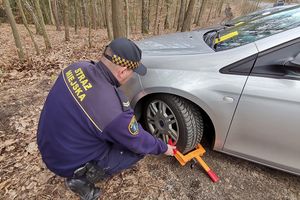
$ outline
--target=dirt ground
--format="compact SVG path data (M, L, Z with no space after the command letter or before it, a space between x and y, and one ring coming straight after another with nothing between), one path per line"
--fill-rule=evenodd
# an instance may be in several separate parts
M41 56L34 56L34 49L24 27L20 25L18 27L21 33L22 40L26 42L26 51L30 58L23 64L18 62L10 27L4 23L0 27L0 86L0 174L0 199L79 199L65 188L63 179L51 173L42 162L36 144L36 130L41 109L45 99L60 70L63 66L78 60L92 59L97 61L101 51L108 41L105 30L93 31L93 46L90 50L87 46L87 30L83 30L77 35L71 30L71 42L63 42L64 32L57 32L53 26L46 27L53 45L53 50L49 52L44 51ZM216 199L220 200L235 199L284 199L295 200L300 199L300 177L266 167L212 151L208 149L204 158L212 169L221 177L219 183L212 183L200 167L190 169L189 165L181 167L174 158L162 156L148 156L139 163L136 168L127 170L109 180L99 184L102 190L102 199L186 199ZM42 36L36 36L37 40L41 48L44 49ZM137 35L133 39L141 38Z

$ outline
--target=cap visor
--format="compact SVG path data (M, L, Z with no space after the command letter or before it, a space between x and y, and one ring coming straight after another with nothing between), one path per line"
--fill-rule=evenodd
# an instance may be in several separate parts
M147 72L147 68L142 64L140 64L137 68L133 70L133 71L142 76L144 76Z

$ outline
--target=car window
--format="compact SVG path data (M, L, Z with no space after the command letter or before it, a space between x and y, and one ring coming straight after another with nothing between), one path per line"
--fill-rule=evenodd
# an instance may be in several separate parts
M294 28L300 26L300 6L297 6L296 8L282 12L281 12L251 21L242 25L230 28L220 31L215 39L215 43L214 48L218 51L229 49L250 43L258 40L275 34L280 32Z

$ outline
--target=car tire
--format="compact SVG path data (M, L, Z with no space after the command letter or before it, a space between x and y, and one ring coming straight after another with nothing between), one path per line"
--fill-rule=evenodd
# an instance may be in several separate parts
M182 153L186 153L193 149L201 140L203 133L203 121L201 113L199 109L194 105L188 101L182 98L172 95L155 95L148 99L144 105L143 116L143 122L145 129L153 135L162 139L166 143L170 138L176 142L176 146Z

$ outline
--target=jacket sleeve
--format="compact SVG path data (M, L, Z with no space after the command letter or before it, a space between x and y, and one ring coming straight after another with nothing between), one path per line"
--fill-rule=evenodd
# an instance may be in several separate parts
M109 123L104 129L102 133L103 138L108 141L117 144L119 144L132 151L136 153L144 155L149 154L153 154L158 155L163 153L167 151L167 146L162 140L155 137L143 129L141 125L137 122L134 114L132 109L129 110L122 113Z

